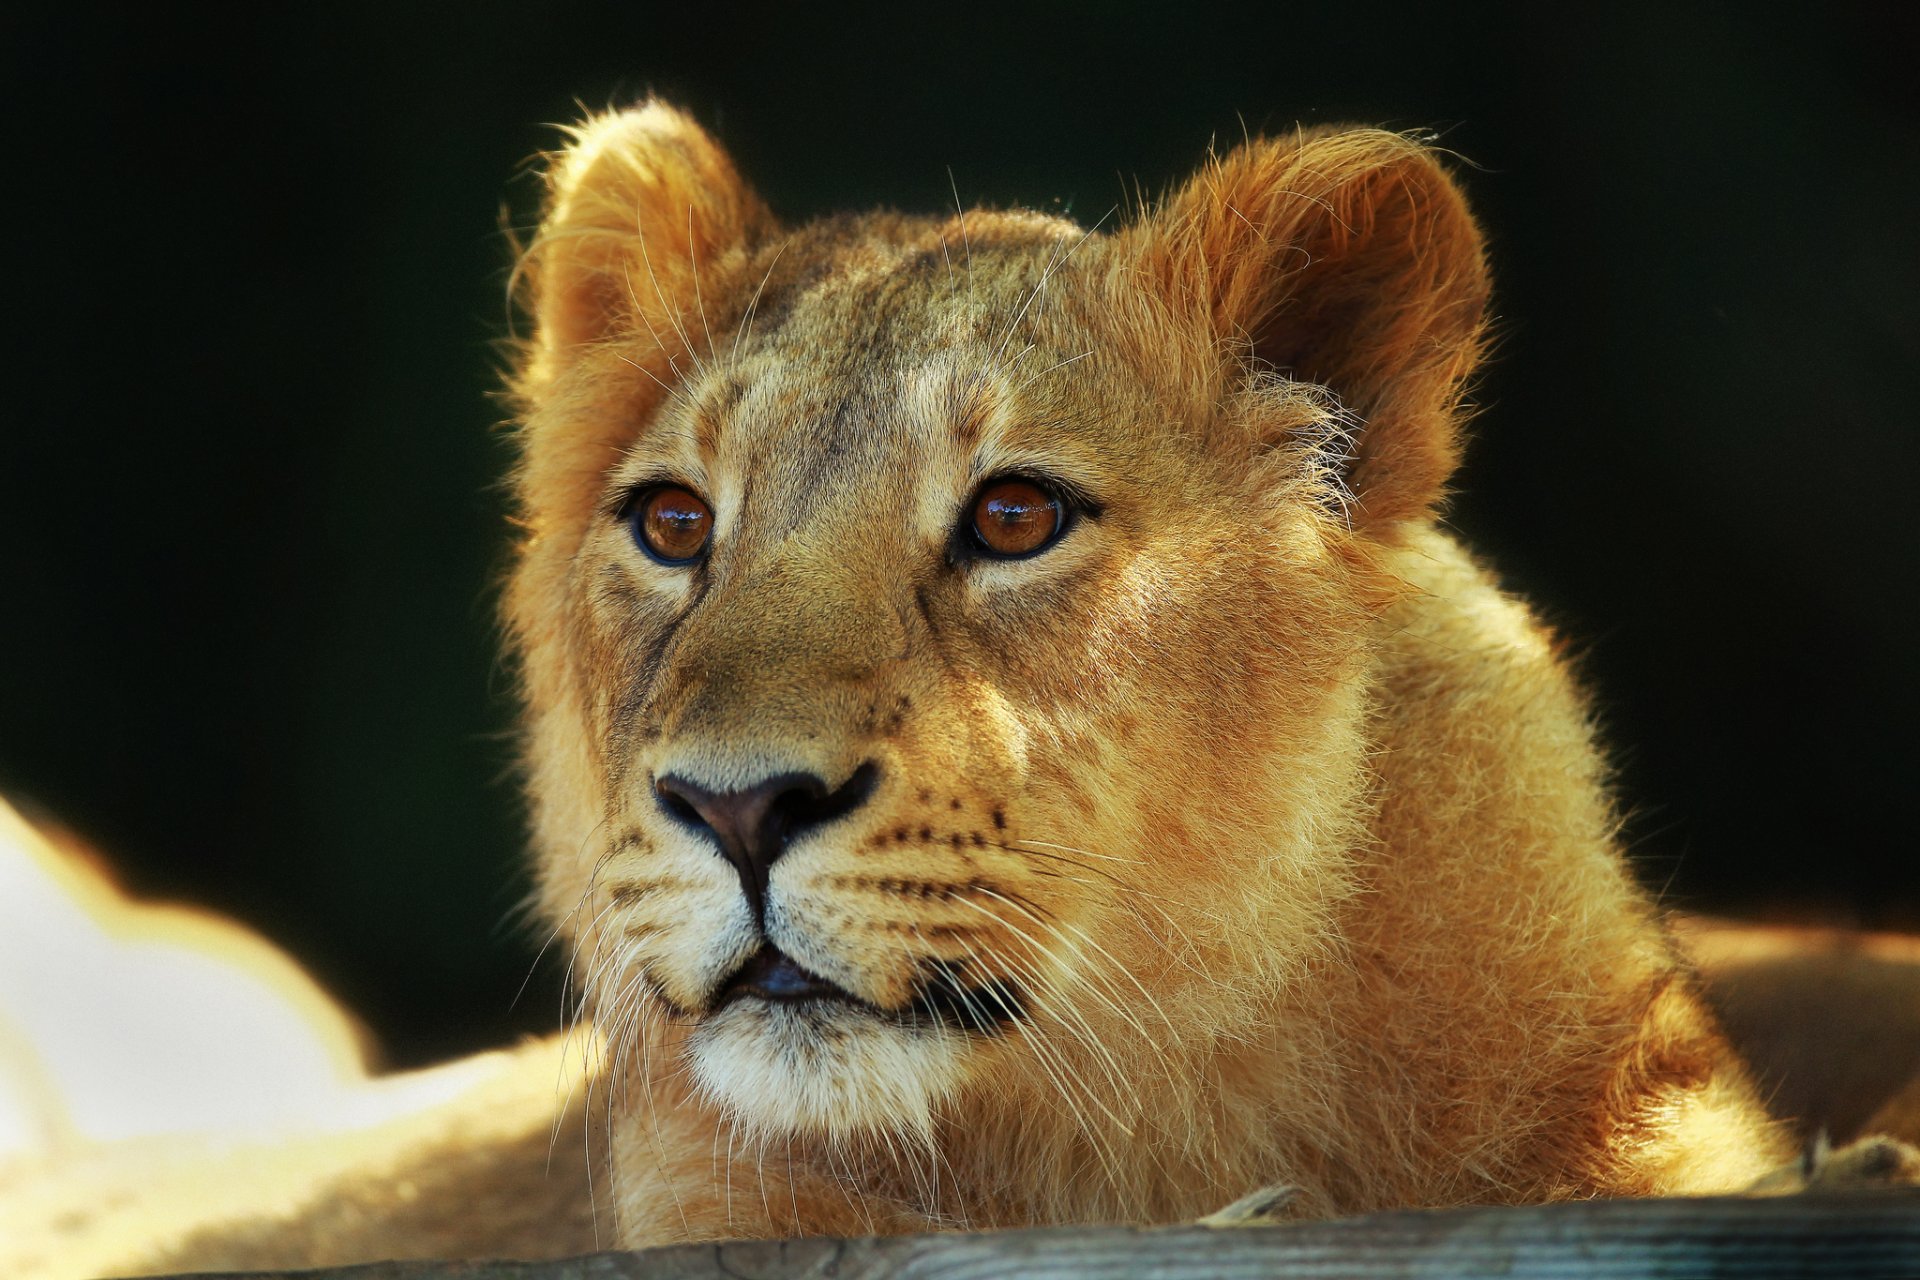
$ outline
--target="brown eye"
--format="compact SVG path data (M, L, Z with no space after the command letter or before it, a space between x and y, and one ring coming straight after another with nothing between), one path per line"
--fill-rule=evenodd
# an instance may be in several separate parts
M636 505L630 518L633 535L643 550L655 559L668 564L686 563L699 556L706 547L711 534L712 511L704 501L687 489L673 485L664 485L645 493Z
M989 483L976 498L971 513L971 534L981 548L993 556L1015 558L1035 554L1051 543L1064 525L1064 512L1060 499L1030 480L1006 479Z

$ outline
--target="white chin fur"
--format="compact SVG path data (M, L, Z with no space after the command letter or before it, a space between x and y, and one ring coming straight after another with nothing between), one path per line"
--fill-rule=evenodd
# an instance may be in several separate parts
M902 1027L855 1008L825 1002L775 1003L748 997L707 1018L690 1039L687 1051L698 1086L739 1124L770 1135L879 1133L931 1135L933 1107L959 1087L966 1036L951 1031Z

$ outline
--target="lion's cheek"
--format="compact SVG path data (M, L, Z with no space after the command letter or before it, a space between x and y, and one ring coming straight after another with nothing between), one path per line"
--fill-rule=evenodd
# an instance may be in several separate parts
M760 944L757 928L733 877L698 853L670 856L654 853L630 859L612 858L601 870L595 891L578 914L584 918L575 927L577 976L590 1005L603 1020L632 1006L642 1016L676 1016L705 1008L722 981Z

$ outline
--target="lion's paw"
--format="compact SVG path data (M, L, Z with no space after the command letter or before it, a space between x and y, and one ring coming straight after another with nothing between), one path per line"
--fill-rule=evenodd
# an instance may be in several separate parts
M1833 1191L1920 1185L1920 1150L1895 1138L1881 1135L1866 1136L1838 1149L1832 1149L1823 1131L1812 1139L1799 1159L1765 1174L1748 1188L1746 1194L1757 1196L1793 1194L1808 1191Z

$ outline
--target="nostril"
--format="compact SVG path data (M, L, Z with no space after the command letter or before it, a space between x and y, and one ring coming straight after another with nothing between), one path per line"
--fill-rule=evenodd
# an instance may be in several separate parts
M704 830L710 828L710 824L702 815L696 802L682 792L679 780L671 778L662 778L656 783L655 792L657 801L668 816L683 824Z
M828 793L824 782L813 775L787 775L763 784L771 793L767 810L789 828L808 823L811 812L817 809Z
M829 793L825 785L815 778L806 779L812 786L805 788L795 787L775 801L775 807L782 815L789 836L812 827L829 823L859 807L871 794L877 782L877 765L870 761L859 766L840 787Z

